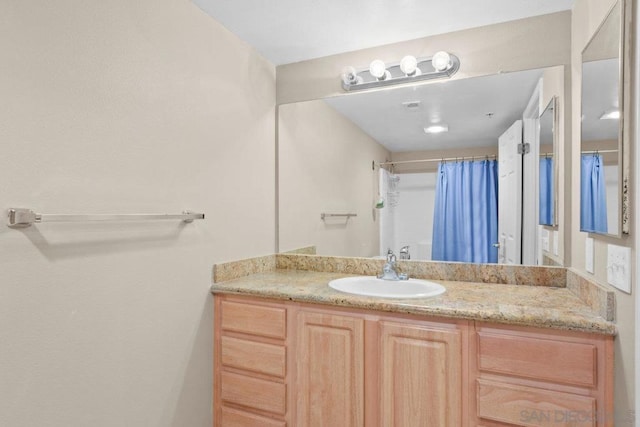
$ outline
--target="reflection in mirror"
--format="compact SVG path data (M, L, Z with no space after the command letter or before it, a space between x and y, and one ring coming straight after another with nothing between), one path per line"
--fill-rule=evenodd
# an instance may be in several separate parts
M539 224L544 225L553 226L557 225L556 219L556 201L557 190L556 186L557 178L555 165L557 164L556 157L555 130L557 126L556 119L556 99L554 96L541 115L539 120L540 132L540 150L539 173Z
M327 99L279 105L279 251L285 252L312 247L321 255L384 257L390 249L404 259L522 263L522 246L534 247L539 236L522 236L522 202L525 192L535 202L537 195L537 171L522 170L522 135L528 126L538 126L539 110L532 96L538 89L543 70L524 71L358 93ZM354 213L358 216L321 218L322 213L341 214ZM455 199L458 206L454 211L438 209L452 204ZM538 223L536 210L530 221L535 230ZM528 105L535 105L535 112L525 116ZM529 163L533 169L538 167L537 160ZM534 264L540 262L535 258L525 263ZM536 139L534 154L540 153Z
M581 135L581 217L580 230L593 233L620 235L622 156L621 136L622 132L621 123L622 106L621 97L621 65L620 56L621 48L622 8L619 0L582 53L582 112Z

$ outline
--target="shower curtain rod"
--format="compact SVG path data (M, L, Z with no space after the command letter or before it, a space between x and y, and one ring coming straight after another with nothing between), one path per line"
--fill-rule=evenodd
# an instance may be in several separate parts
M497 155L493 154L492 155L468 156L441 158L426 159L416 160L392 161L381 162L378 164L380 167L385 166L391 166L405 164L435 162L459 161L481 159L497 158Z
M616 149L612 149L610 150L595 150L581 151L581 154L601 154L612 153L616 153L619 151ZM555 154L551 152L547 152L545 153L540 153L540 157L548 156L552 156Z
M611 149L609 150L593 150L581 151L581 154L601 154L612 153L616 153L619 151L616 149Z

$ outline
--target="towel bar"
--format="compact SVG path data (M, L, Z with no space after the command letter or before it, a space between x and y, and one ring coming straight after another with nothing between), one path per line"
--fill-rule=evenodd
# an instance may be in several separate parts
M21 208L10 208L8 211L8 226L14 228L27 227L35 223L50 222L74 222L97 221L127 221L150 220L181 220L186 223L190 223L197 219L205 219L204 213L194 213L186 211L181 214L47 214L37 213L29 209Z
M355 213L335 214L329 213L321 213L320 218L321 216L321 220L323 220L328 217L346 217L347 219L351 217L355 217L358 215Z

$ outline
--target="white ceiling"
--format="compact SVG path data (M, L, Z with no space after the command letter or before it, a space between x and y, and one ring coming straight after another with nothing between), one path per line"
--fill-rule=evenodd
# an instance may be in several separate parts
M619 62L617 58L582 63L582 109L581 113L582 119L581 128L583 141L614 140L618 138L620 120L600 120L601 116L607 112L620 109L618 94L619 74Z
M524 71L472 78L438 82L410 87L401 87L380 91L366 92L325 99L326 103L353 122L365 132L392 152L451 149L478 147L497 146L499 136L516 120L521 119L543 70ZM437 134L426 134L422 128L437 123L449 125L449 132ZM419 109L407 109L402 103L420 101ZM494 113L489 118L486 113Z
M274 64L279 65L345 52L465 29L546 14L570 9L574 0L340 0L191 0L198 6L240 38L248 43Z

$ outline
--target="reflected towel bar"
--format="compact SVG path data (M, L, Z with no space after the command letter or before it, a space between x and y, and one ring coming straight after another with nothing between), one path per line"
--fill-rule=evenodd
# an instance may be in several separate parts
M345 217L348 219L351 217L355 217L358 215L354 213L339 214L325 213L321 213L320 218L322 219L320 220L325 220L325 218L330 217Z
M28 227L34 223L49 222L74 222L97 221L128 221L151 220L181 220L186 223L190 223L197 219L205 219L204 213L194 213L186 211L181 214L45 214L37 213L29 209L21 208L10 208L8 211L8 226L13 228L24 227Z

